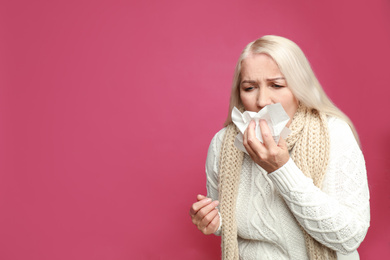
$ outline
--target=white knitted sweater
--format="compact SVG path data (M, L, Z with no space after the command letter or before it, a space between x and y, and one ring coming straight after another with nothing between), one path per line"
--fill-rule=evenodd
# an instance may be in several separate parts
M324 179L322 190L318 189L311 180L304 175L291 159L280 169L272 173L268 174L247 155L244 155L237 200L236 211L239 251L240 259L250 260L273 259L296 259L303 260L308 259L303 234L297 222L298 221L311 236L320 242L336 251L339 259L344 259L343 254L351 254L348 259L359 259L356 250L366 235L369 225L370 218L369 195L364 157L348 125L342 120L330 117L328 121L330 140L330 157L327 172ZM225 131L225 127L215 135L211 142L208 152L206 163L207 184L208 196L214 200L218 200L218 165L221 146ZM220 236L220 229L215 233Z

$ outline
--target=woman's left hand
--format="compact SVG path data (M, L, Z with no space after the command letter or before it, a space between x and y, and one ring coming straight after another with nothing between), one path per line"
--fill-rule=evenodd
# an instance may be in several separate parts
M284 139L280 137L279 143L277 145L273 138L270 130L265 120L259 120L260 128L264 143L262 143L256 138L255 129L255 122L252 120L248 127L244 133L244 139L243 143L247 151L251 157L253 161L259 165L265 170L269 173L274 171L282 167L290 158L286 143Z

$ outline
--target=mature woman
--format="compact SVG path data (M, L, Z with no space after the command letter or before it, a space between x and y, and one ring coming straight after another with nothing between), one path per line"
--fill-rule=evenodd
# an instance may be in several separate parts
M231 95L229 114L224 128L215 135L210 144L206 164L208 198L199 194L190 211L192 222L205 234L222 235L222 259L360 259L356 250L364 238L369 226L370 217L369 206L369 195L364 158L359 147L358 137L352 122L329 100L316 78L304 54L296 44L286 38L275 36L265 36L247 45L241 55L236 67ZM255 124L252 122L244 133L243 140L247 155L235 147L234 140L238 132L231 119L232 108L236 107L242 111L259 111L266 106L280 102L290 119L287 125L292 132L286 139L280 138L279 143L275 142L265 121L261 120L260 125L263 143L255 137Z

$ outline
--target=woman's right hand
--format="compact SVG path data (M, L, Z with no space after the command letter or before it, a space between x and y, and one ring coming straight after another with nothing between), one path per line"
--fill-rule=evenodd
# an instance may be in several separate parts
M197 195L197 199L198 201L193 204L190 209L189 213L192 219L192 221L203 234L208 235L213 233L217 231L219 227L220 223L220 218L218 213L218 209L216 209L219 203L218 201L213 201L205 196L201 195Z

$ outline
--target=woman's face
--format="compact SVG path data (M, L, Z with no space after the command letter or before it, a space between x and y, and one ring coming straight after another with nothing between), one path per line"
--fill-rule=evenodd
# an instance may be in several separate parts
M274 60L269 56L265 54L251 54L241 62L241 83L239 88L240 92L240 97L245 109L244 110L257 112L267 105L271 104L280 103L291 119L287 125L288 127L298 107L298 101L288 87L285 79Z

